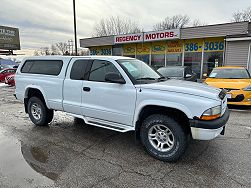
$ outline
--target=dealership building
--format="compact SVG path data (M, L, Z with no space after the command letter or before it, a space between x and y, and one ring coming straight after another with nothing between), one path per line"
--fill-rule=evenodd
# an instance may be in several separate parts
M198 77L203 78L203 75L208 74L214 67L223 66L240 66L247 67L251 72L251 60L250 56L251 44L251 23L247 22L239 22L235 23L231 23L193 27L184 28L159 31L145 32L133 34L88 38L80 39L80 46L84 48L89 48L90 52L90 55L115 55L133 57L144 61L156 69L165 66L191 66L193 70L197 73Z

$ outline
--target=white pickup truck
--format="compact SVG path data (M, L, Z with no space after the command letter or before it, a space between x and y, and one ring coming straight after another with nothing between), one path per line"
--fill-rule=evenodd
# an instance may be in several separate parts
M224 134L225 125L229 117L226 95L224 91L202 84L185 81L169 79L162 76L142 61L127 57L105 56L75 57L67 56L48 56L44 57L31 57L23 60L16 73L16 89L15 94L16 98L23 101L26 113L28 113L31 120L34 124L39 126L46 125L53 120L54 110L66 112L77 118L81 118L87 124L122 132L135 131L136 138L139 138L150 155L160 160L167 161L176 161L183 155L188 143L189 137L200 140L209 140L215 138L220 134Z

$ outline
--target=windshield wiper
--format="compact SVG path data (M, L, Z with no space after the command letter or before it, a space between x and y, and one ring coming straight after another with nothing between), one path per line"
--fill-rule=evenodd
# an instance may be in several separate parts
M158 81L166 81L167 79L171 79L170 78L162 76L158 78Z
M142 78L138 78L135 80L157 80L154 78L148 77L144 77Z

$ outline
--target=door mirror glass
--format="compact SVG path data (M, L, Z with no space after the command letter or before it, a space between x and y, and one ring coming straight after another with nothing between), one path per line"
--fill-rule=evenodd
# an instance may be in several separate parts
M185 78L189 78L193 76L190 74L186 74Z
M105 76L105 81L113 83L125 84L126 82L125 81L120 74L113 72L109 72L111 73L107 73Z

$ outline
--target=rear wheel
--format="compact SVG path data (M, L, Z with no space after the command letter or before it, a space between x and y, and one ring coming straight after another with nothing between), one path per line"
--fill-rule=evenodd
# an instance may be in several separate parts
M184 130L181 125L172 118L165 115L155 114L150 116L144 120L141 127L140 134L141 140L146 149L149 154L155 158L163 161L174 162L178 160L182 155L184 153L187 146L187 136Z
M48 125L48 123L50 123L52 121L54 114L53 110L48 109L45 104L40 98L36 97L31 97L28 101L28 113L31 120L35 125L42 126Z

